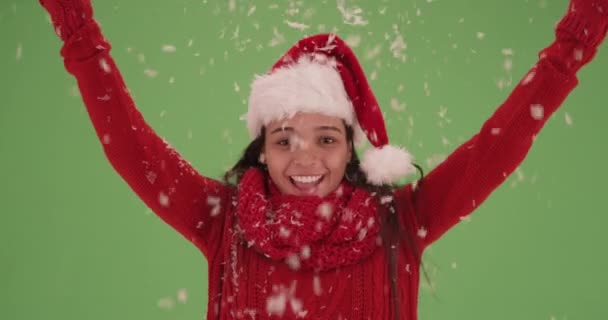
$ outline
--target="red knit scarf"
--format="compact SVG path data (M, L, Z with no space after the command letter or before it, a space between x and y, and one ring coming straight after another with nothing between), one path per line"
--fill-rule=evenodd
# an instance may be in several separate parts
M257 251L274 260L283 260L294 269L315 270L326 270L356 263L370 255L379 244L379 224L377 214L377 203L368 192L344 182L331 194L323 198L316 196L298 196L281 194L274 183L268 178L269 195L265 191L265 175L258 169L251 168L243 176L238 188L239 195L237 211L237 224L249 246L253 246Z

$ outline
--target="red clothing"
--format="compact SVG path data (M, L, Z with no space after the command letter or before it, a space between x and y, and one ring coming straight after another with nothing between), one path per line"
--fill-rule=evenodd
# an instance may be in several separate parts
M208 261L209 292L208 319L275 319L279 317L268 315L268 308L286 302L284 318L329 319L394 319L391 314L385 253L381 246L371 257L358 264L320 273L293 271L285 263L272 261L235 240L233 233L236 200L235 189L200 174L149 127L131 99L120 73L110 54L110 45L103 37L96 23L91 20L70 39L61 50L67 70L77 78L84 102L107 157L116 170L144 202L161 218L199 248ZM409 184L394 193L402 222L408 229L421 231L416 238L418 247L424 249L481 204L521 163L543 125L577 84L574 69L567 69L564 62L557 68L556 62L571 59L556 49L548 53L550 59L541 59L518 85L506 100L484 124L479 132L459 147L442 163L426 176L417 192ZM399 251L399 319L416 320L419 283L419 266L412 252Z

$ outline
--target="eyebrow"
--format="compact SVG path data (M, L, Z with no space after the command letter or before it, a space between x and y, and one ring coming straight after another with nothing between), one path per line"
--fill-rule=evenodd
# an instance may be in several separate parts
M314 128L316 129L314 130L330 130L342 133L342 132L339 128L332 126L318 126ZM269 134L271 134L287 131L294 131L294 128L290 127L280 127L275 129Z

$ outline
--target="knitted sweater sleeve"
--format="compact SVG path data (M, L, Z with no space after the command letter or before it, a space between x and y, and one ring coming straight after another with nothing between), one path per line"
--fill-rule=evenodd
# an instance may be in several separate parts
M586 24L589 20L579 13L569 12L556 29L557 38L553 43L539 53L540 60L531 68L506 99L483 125L478 133L461 145L416 185L410 184L396 191L396 201L408 201L410 210L402 217L403 221L412 224L421 248L428 246L475 209L518 167L525 157L542 127L578 83L575 73L582 65L590 61L605 33L605 24L597 24L600 31L591 29L581 28L581 24ZM588 34L597 33L597 39L589 39ZM588 28L592 28L594 24L587 24Z
M111 46L103 36L97 23L91 19L67 39L61 51L66 69L75 76L86 108L106 156L113 167L139 197L161 218L188 239L198 246L207 258L214 254L220 242L224 218L223 209L229 200L230 190L220 182L202 176L148 125L136 107L117 67L110 54Z

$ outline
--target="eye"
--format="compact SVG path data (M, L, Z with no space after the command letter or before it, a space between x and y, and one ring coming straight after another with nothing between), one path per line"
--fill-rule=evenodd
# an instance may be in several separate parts
M289 144L289 140L287 139L281 139L276 142L277 145L282 146L288 146Z
M321 137L320 141L322 142L320 143L327 144L332 144L336 142L336 141L337 140L332 137L327 136L325 137Z

